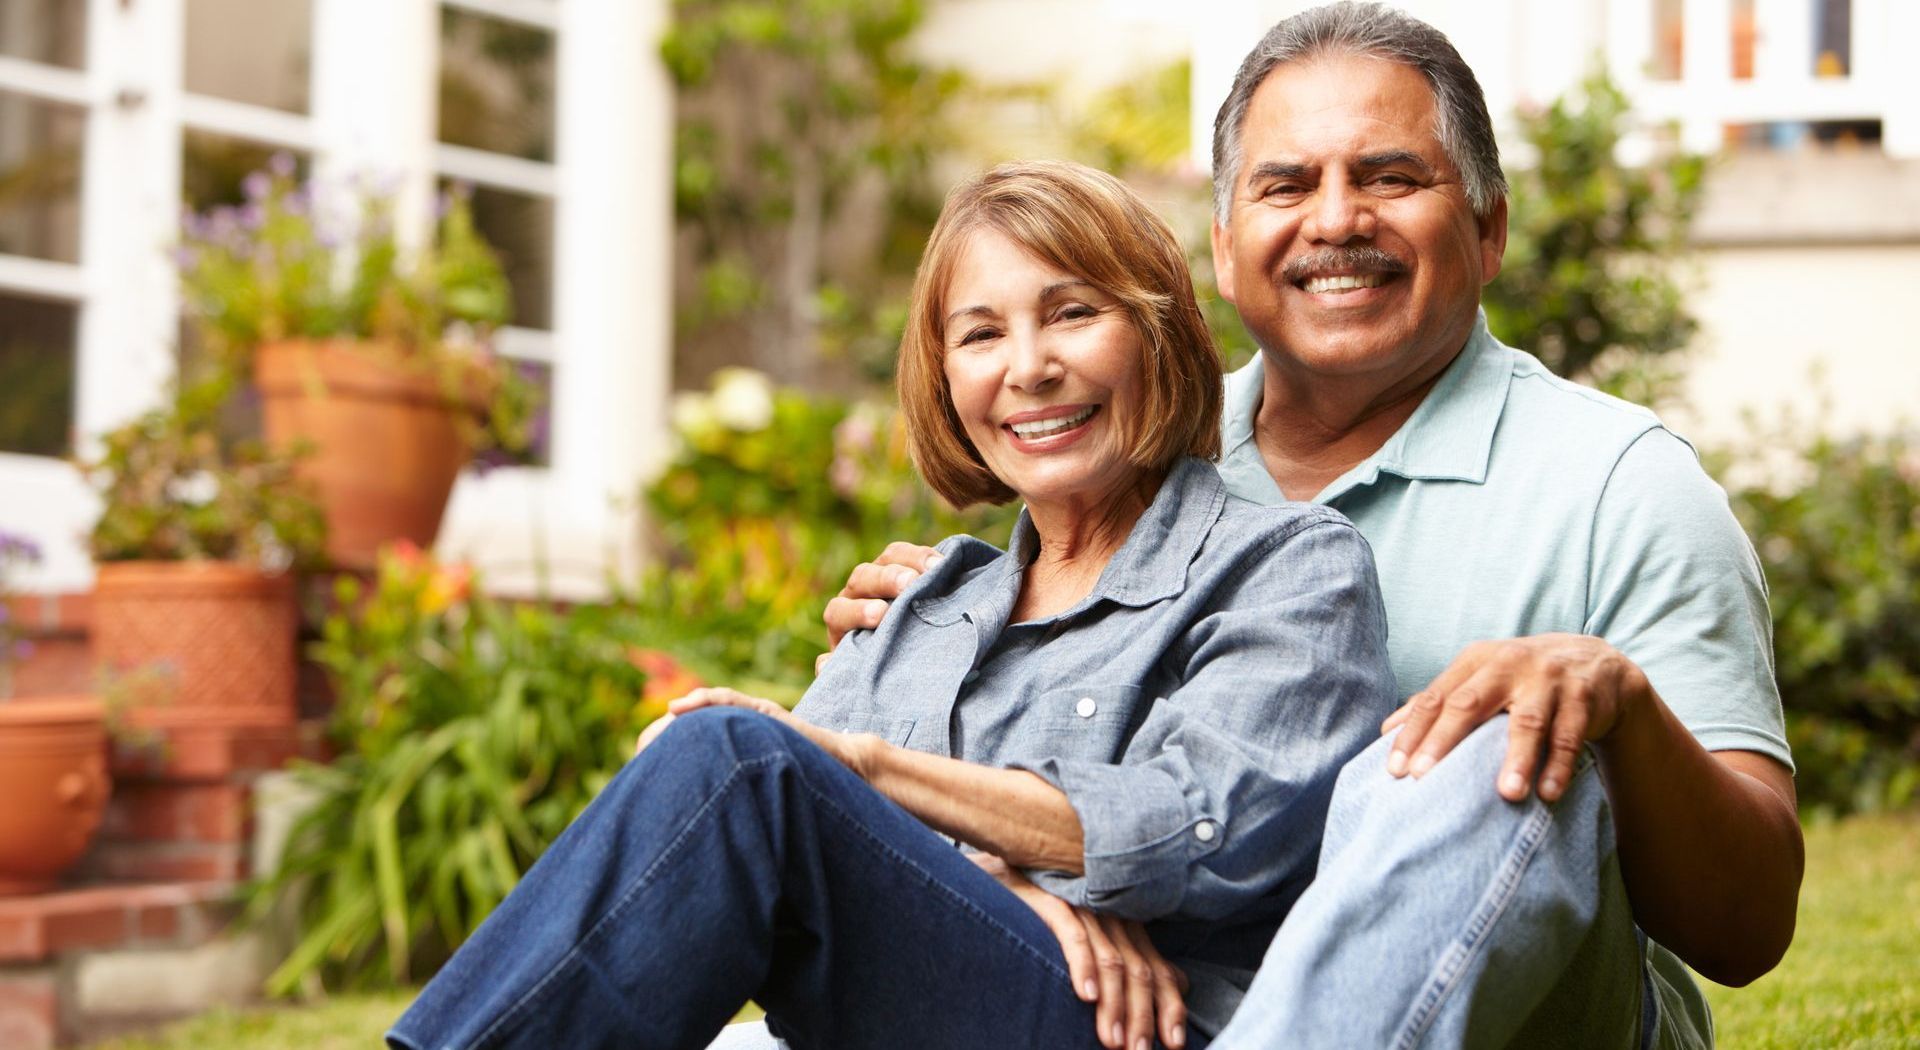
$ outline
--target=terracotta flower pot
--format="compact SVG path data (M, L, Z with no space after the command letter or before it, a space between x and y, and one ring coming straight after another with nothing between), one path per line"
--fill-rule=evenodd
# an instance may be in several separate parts
M0 799L7 800L0 807L0 895L31 893L49 888L83 855L100 823L111 787L107 767L107 736L104 706L96 700L64 697L0 701Z
M458 427L458 413L475 411L473 404L454 404L434 375L400 364L405 355L397 348L346 341L292 341L262 345L254 357L254 380L261 394L265 437L276 448L307 441L313 449L298 471L317 486L329 529L327 555L339 568L373 569L379 547L403 538L425 548L433 545L453 484L469 456Z
M118 562L99 565L93 600L93 658L130 691L129 722L140 727L289 725L296 719L295 675L297 619L292 579L286 574L270 575L248 566L217 562Z

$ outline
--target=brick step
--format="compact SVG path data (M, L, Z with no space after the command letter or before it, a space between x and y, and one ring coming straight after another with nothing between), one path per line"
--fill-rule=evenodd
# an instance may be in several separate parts
M128 947L184 947L205 942L223 930L236 912L236 884L230 880L103 885L16 897L0 897L0 963L13 964L37 962L75 951Z

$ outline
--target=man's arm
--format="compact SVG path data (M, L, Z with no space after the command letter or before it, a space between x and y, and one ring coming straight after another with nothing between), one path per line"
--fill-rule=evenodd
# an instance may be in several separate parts
M1537 783L1542 798L1552 801L1564 792L1580 747L1593 742L1613 808L1622 872L1639 926L1703 975L1719 983L1743 986L1775 966L1791 941L1805 856L1790 773L1775 759L1749 751L1706 751L1658 695L1637 665L1598 637L1547 635L1471 646L1441 676L1388 719L1383 728L1402 730L1389 760L1389 771L1421 776L1476 727L1503 710L1510 713L1508 754L1495 783L1502 796L1524 799L1543 751L1548 757Z

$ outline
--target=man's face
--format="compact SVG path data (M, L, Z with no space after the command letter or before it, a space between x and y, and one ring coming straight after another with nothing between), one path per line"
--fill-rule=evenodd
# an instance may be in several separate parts
M1243 129L1243 161L1233 184L1228 219L1213 226L1213 251L1219 287L1262 347L1296 374L1365 378L1383 390L1430 376L1461 347L1471 330L1481 287L1497 273L1505 241L1506 216L1504 202L1485 220L1475 219L1459 174L1436 138L1436 106L1431 89L1417 70L1378 58L1327 56L1280 66L1255 91Z

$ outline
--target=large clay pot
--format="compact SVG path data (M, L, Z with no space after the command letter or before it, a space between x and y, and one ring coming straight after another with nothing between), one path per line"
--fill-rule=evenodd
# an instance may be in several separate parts
M99 701L81 698L40 698L0 701L0 800L0 895L34 893L54 886L62 873L83 855L101 821L110 790L105 712Z
M442 383L430 373L406 366L406 354L392 346L342 341L289 341L260 346L254 358L254 379L262 396L263 426L269 444L281 448L305 441L312 450L297 469L318 488L328 527L327 555L340 569L371 570L380 546L404 538L423 548L432 546L454 482L469 456L457 425L458 413L474 411L472 406L452 404Z
M129 696L128 721L139 727L220 726L285 726L296 721L297 616L292 578L233 563L205 562L116 562L98 566L92 613L94 659Z

